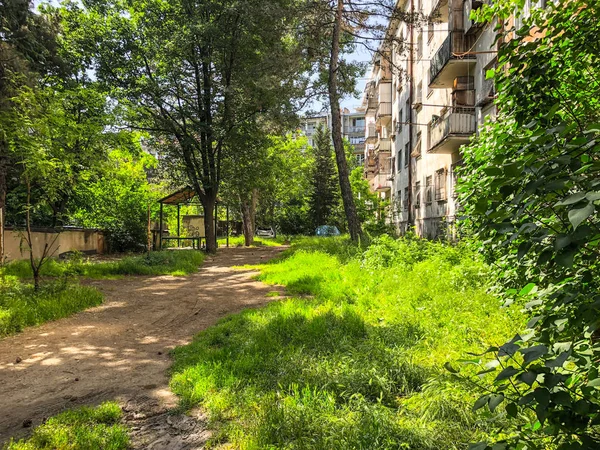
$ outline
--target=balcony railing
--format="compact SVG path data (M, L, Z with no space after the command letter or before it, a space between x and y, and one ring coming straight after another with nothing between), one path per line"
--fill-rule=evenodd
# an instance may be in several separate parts
M390 175L386 173L378 173L369 181L372 192L378 192L387 191L391 189Z
M364 134L365 132L365 126L349 126L346 131L347 133L358 134Z
M380 138L377 144L376 149L377 152L391 152L391 142L390 138Z
M430 65L430 84L434 82L445 66L452 60L474 60L477 56L473 54L458 55L460 54L468 52L473 41L472 36L465 35L462 31L451 31L432 59Z
M376 112L376 118L379 118L387 116L391 116L392 111L392 107L391 102L379 102Z
M374 95L369 95L368 100L367 106L367 110L376 110L378 105L377 97Z
M366 140L372 141L376 139L377 139L378 136L376 127L374 124L368 126L367 131Z
M476 126L475 115L467 112L449 112L444 116L431 123L430 134L430 139L428 147L429 151L433 151L436 146L437 146L450 136L465 137L472 135L475 131Z

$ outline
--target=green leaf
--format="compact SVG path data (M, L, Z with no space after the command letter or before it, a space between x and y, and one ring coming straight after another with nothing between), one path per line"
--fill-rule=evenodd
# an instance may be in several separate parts
M543 345L532 346L534 347L524 348L519 351L524 355L524 362L527 364L539 358L547 353L548 351L547 347Z
M556 404L566 406L570 406L571 404L571 396L565 391L560 391L551 395L551 400Z
M506 411L509 416L514 418L517 417L518 413L518 408L516 404L511 402L512 403L508 403L505 407Z
M568 216L569 220L575 229L584 221L591 215L595 212L595 207L591 203L582 208L573 209L568 212Z
M586 198L586 193L584 192L579 192L574 194L573 194L556 203L555 206L564 206L574 204Z
M452 367L450 363L448 362L447 361L444 365L445 369L449 372L454 374L459 373L459 371Z
M490 397L488 405L491 412L494 412L497 407L504 401L504 397L503 393L498 395L494 395Z
M596 387L600 386L600 378L597 378L588 382L587 386L594 387Z
M518 294L519 296L523 296L528 294L536 287L535 283L529 283L521 289Z
M520 370L513 367L514 366L509 366L500 372L498 376L496 377L495 381L502 381L507 379L510 378L516 374L520 372Z
M600 192L596 192L598 191L594 192L588 192L586 195L586 199L590 201L593 201L600 200Z
M487 442L477 442L479 443L471 444L469 445L468 450L486 450L488 447Z
M486 394L486 395L481 396L474 404L472 410L475 411L476 411L484 406L488 403L490 397L491 396Z

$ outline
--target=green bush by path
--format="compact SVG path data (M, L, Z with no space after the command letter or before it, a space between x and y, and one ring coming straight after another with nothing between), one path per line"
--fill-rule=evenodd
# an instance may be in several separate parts
M66 317L90 307L96 306L102 303L102 294L94 288L70 283L64 280L43 284L39 291L35 292L32 284L20 283L16 277L3 276L0 280L0 337L18 332L28 326L38 325L45 322Z
M198 335L190 345L175 349L175 363L171 386L186 408L199 404L207 409L216 432L212 443L229 442L240 448L349 449L467 449L467 443L476 441L492 428L502 426L507 419L501 409L483 416L471 413L471 406L478 393L463 385L444 369L444 364L503 341L514 332L521 319L519 313L502 311L496 298L486 293L488 270L470 250L411 238L396 240L384 236L364 251L352 250L343 238L301 239L283 259L259 267L263 282L285 285L290 294L312 296L274 302L264 308L230 316Z
M205 259L205 253L195 250L165 250L137 256L129 256L117 261L101 262L90 262L81 257L76 257L63 261L53 259L44 264L41 272L41 276L57 277L69 275L82 276L94 278L101 278L128 275L171 275L180 276L195 272ZM0 269L0 274L16 276L20 278L31 278L32 274L29 262L24 260L9 263Z
M5 450L117 450L129 448L129 439L126 428L118 423L123 415L120 408L116 403L108 402L95 408L85 407L64 412L51 418L43 424L35 428L31 437L17 442L11 442L4 447Z

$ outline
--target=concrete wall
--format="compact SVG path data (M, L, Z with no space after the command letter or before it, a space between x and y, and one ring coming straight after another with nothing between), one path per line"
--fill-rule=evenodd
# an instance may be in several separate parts
M103 253L106 248L105 238L103 232L98 230L82 229L69 229L58 232L59 231L49 228L45 229L36 228L32 229L33 251L34 257L39 258L42 254L44 248L47 243L51 256L57 257L67 252L76 251L91 254ZM5 257L7 261L25 259L29 258L28 244L25 240L25 231L21 231L8 228L5 231L4 241L5 247Z

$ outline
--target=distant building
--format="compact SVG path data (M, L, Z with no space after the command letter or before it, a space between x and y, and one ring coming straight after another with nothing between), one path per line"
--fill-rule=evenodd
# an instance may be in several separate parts
M342 132L343 138L347 139L354 148L354 153L360 165L364 163L365 122L365 113L360 111L351 112L345 107L342 111ZM318 127L321 125L331 129L331 114L326 115L310 116L302 118L301 130L307 138L309 146L315 146L314 136Z

